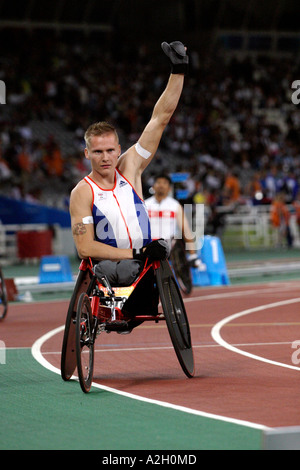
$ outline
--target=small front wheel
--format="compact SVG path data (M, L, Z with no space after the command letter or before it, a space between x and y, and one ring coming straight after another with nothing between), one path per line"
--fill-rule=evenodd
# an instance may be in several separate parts
M91 387L93 377L94 359L94 344L93 323L93 319L90 299L86 293L82 293L79 298L76 316L76 355L79 380L83 392L88 393Z

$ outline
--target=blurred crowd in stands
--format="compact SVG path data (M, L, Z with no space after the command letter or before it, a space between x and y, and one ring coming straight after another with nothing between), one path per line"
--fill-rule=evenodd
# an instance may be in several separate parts
M169 70L159 46L154 54L142 46L119 57L106 51L101 44L83 38L79 41L64 41L60 38L28 34L22 43L22 33L14 32L9 41L10 47L2 51L0 62L0 79L6 82L7 104L1 107L0 124L0 194L65 208L70 190L90 169L84 157L84 132L90 123L101 120L108 120L116 126L120 134L123 149L135 142L149 119L154 103L165 85ZM300 109L291 102L291 83L300 77L300 68L294 58L272 58L264 57L237 59L229 59L220 51L213 56L205 57L191 49L191 71L186 81L180 104L163 137L156 159L145 176L145 198L155 173L188 171L190 175L185 184L189 201L205 203L213 212L217 206L235 207L242 204L272 204L279 195L284 204L299 205L300 161ZM72 144L64 145L57 135L50 134L44 139L32 131L31 122L56 122L69 133L73 133Z

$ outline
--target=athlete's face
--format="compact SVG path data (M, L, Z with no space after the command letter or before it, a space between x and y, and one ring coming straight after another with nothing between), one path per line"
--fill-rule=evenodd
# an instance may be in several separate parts
M114 133L109 133L99 136L92 136L88 146L85 150L85 157L91 161L92 170L104 176L110 173L110 172L114 173L121 150L117 137Z
M164 178L158 178L155 182L153 186L154 190L156 195L160 197L167 197L170 191L170 184L168 180Z

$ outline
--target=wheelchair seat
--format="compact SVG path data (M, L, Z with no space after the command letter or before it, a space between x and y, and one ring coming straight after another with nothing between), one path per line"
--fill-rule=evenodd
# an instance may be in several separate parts
M93 270L99 280L105 275L111 287L127 287L132 285L138 278L142 270L143 265L140 261L136 260L122 260L117 262L109 260L103 260L94 265Z

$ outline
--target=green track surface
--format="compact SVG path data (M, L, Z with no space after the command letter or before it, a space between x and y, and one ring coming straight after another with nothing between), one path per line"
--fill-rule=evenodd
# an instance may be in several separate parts
M244 426L207 418L136 400L96 388L86 395L82 392L78 383L74 381L63 382L60 376L46 369L35 360L29 349L6 349L6 364L0 363L0 450L82 450L122 451L129 450L185 451L210 450L254 450L262 448L262 431ZM281 258L299 258L299 250L283 251L259 251L255 252L226 253L227 264L252 260L269 260ZM19 265L4 267L4 277L33 276L38 275L38 265L29 266ZM34 300L44 301L55 298L70 298L69 291L51 294L35 294ZM260 278L264 281L291 277L293 276L273 276ZM75 258L71 260L73 273L77 272L79 263ZM238 283L253 281L246 278L238 280ZM254 282L260 282L256 277ZM299 279L298 272L295 277Z
M32 357L30 349L12 349L6 351L6 364L0 364L0 414L1 418L0 437L0 450L164 450L257 449L261 449L261 431L238 425L198 416L121 396L104 390L94 388L88 395L82 392L77 381L63 382L59 375L45 369Z

